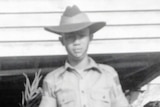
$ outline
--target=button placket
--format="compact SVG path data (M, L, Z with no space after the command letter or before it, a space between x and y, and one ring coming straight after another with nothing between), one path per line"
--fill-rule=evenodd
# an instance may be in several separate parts
M80 93L81 103L83 107L86 107L86 99L85 90L84 85L85 87L85 82L83 78L80 79L80 85L79 83L80 87L79 85L80 89Z

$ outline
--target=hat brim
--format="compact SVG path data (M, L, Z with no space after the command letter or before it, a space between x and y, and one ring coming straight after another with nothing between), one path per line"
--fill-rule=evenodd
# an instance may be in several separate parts
M90 30L91 34L92 34L99 30L107 24L104 22L87 22L85 23L70 24L66 25L56 26L45 27L45 30L55 33L60 35L64 33L66 33L75 32L83 29L88 27Z

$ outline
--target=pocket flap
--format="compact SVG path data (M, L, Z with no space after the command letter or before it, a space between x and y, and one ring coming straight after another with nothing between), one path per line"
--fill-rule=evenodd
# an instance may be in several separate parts
M100 100L106 102L110 103L109 102L109 95L105 92L92 92L91 94L92 98L96 100Z

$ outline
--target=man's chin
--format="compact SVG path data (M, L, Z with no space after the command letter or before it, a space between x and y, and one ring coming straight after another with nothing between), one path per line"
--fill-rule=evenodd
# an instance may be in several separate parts
M84 57L85 56L79 55L75 55L74 58L76 60L82 60Z

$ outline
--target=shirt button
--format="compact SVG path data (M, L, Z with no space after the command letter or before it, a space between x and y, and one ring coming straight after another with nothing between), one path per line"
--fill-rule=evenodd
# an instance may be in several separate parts
M83 90L80 92L84 94L84 90Z

